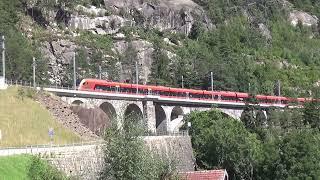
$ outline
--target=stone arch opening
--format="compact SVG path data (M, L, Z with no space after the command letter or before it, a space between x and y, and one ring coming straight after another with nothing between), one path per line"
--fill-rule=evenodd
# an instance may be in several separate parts
M258 110L256 113L256 126L261 127L266 127L267 125L267 118L266 113L262 110Z
M116 111L112 104L111 104L107 102L103 102L99 107L95 107L87 110L88 111L85 111L87 118L86 117L87 121L86 124L88 124L89 128L93 130L96 134L101 135L103 135L105 131L106 128L110 126L112 122L116 117Z
M71 105L74 106L80 106L85 103L80 100L76 100L72 102Z
M267 126L268 122L267 116L268 112L263 111L265 110L259 109L247 108L242 112L240 120L244 123L245 126L250 128L255 127L263 127Z
M155 107L156 117L156 130L159 134L159 132L163 133L167 132L167 125L166 118L167 120L166 114L164 110L160 105L156 105Z
M107 102L105 102L100 105L100 109L105 113L108 119L108 120L112 120L115 119L117 114L116 115L116 111L112 104Z
M125 111L124 116L124 120L129 120L133 121L131 120L137 121L137 122L142 120L143 118L143 114L139 106L135 104L131 104L129 105L128 105Z
M184 115L184 113L182 109L183 108L176 106L178 107L174 107L171 113L171 117L170 120L172 121L178 118L179 118L179 117Z
M222 113L223 117L228 118L233 118L232 115L229 114L229 113L222 111L221 110L221 115Z

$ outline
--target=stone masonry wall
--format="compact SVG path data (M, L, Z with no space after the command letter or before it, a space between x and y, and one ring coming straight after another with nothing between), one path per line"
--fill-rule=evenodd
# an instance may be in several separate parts
M67 175L76 177L76 179L80 179L89 180L97 179L101 170L103 166L104 160L103 146L100 142L96 144L82 145L69 146L61 147L32 147L17 149L0 149L0 156L5 156L21 154L28 154L39 155L42 159L46 159L50 163L57 167L60 170L66 173ZM163 157L168 158L175 163L178 171L193 171L193 156L190 137L188 136L159 136L157 137L145 137L145 142L147 146L153 150L153 152L157 153Z

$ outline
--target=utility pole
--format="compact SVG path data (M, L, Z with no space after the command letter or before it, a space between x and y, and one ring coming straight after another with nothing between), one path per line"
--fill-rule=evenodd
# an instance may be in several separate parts
M135 64L136 64L136 86L137 84L136 90L137 95L138 94L138 90L139 78L138 64L137 60Z
M214 88L213 87L213 72L211 72L211 91L213 92ZM212 100L214 98L213 94L212 95Z
M6 37L2 36L2 64L3 72L2 70L3 76L4 82L5 80L5 38Z
M102 68L99 64L99 79L102 79Z
M74 85L74 90L78 89L77 88L76 85L76 52L74 52L73 63L73 74L74 78L73 76L74 82L73 87Z
M277 83L278 83L277 91L278 89L278 96L281 96L281 83L279 79Z
M36 70L36 60L34 56L33 59L33 65L32 63L33 69L33 87L36 88L36 78L35 74Z
M181 80L182 78L182 88L184 88L184 76L182 76Z

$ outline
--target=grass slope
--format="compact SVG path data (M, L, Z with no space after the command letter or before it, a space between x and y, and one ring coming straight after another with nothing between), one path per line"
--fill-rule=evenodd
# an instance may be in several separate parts
M31 156L24 155L21 155L17 156L12 156L4 157L0 157L0 179L3 180L19 180L26 179L27 177L27 168L30 162L31 158Z
M18 87L12 87L4 91L0 91L0 129L2 133L2 140L0 140L0 147L15 146L19 146L39 144L47 144L51 141L48 135L48 128L54 128L55 135L54 136L54 143L61 144L75 142L80 140L80 137L64 127L56 121L54 119L47 110L38 103L32 99L26 97L21 99L18 94Z

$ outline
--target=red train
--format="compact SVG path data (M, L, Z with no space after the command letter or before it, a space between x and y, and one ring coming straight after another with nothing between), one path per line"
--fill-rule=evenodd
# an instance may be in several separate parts
M181 98L203 100L216 100L232 102L247 102L245 101L251 97L248 93L235 92L221 91L213 91L199 90L189 89L175 88L160 86L145 85L141 85L122 83L96 79L83 79L80 84L78 90L83 91L94 91L110 93L112 92L115 93L131 94L152 95L156 95L161 97L176 98ZM303 103L308 100L301 98L291 98L276 96L258 95L254 97L256 98L260 104L286 104L295 102L299 103Z

